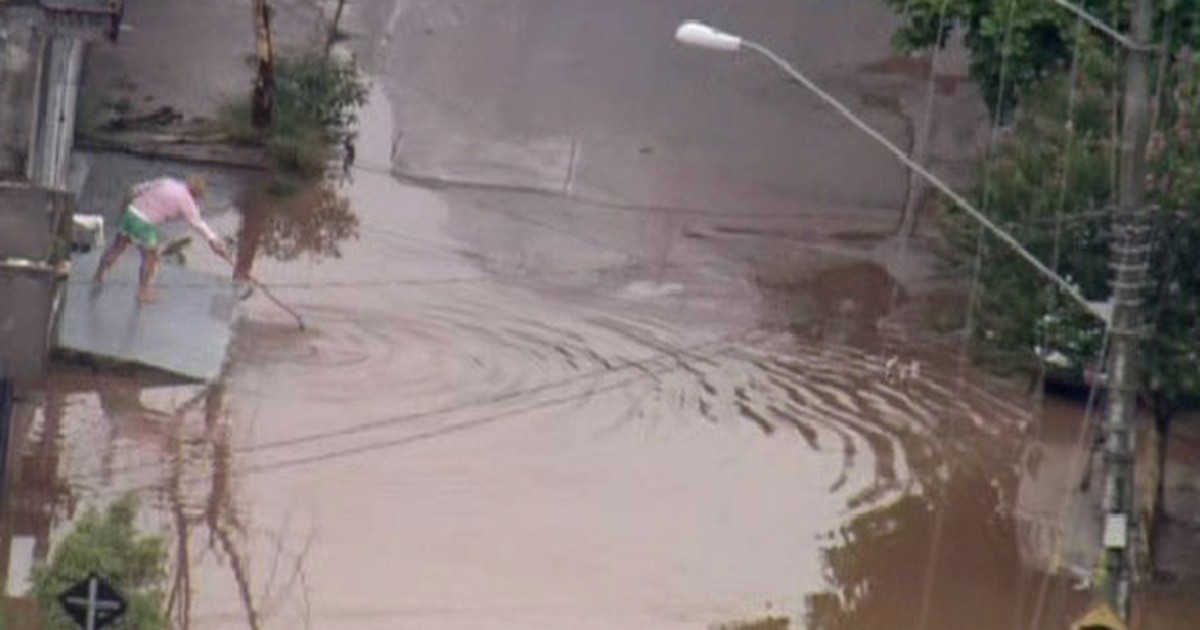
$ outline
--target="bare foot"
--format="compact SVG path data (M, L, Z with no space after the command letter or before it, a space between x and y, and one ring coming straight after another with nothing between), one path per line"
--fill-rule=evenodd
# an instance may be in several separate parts
M138 297L139 304L151 304L159 301L160 298L157 292L150 289L146 289L139 292Z

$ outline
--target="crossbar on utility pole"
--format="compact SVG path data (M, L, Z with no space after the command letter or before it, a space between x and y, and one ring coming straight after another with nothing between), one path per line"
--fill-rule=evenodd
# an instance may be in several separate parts
M1112 261L1115 273L1113 284L1112 349L1108 369L1109 395L1105 424L1105 448L1106 478L1104 498L1104 570L1100 585L1106 599L1123 619L1130 620L1132 587L1136 548L1132 534L1139 526L1134 498L1135 421L1140 371L1140 345L1144 329L1142 292L1148 279L1146 239L1149 213L1144 201L1143 188L1146 143L1148 138L1150 45L1153 34L1153 0L1134 0L1131 9L1130 44L1127 48L1118 188L1119 213L1113 219Z

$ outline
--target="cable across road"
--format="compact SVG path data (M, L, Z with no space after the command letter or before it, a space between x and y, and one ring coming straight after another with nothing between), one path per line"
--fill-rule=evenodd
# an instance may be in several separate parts
M1108 325L1110 317L1105 311L1086 299L1077 287L1051 269L1037 257L1030 252L1013 236L999 227L972 203L923 166L909 157L906 152L864 121L840 101L821 88L787 61L766 47L751 40L742 40L743 46L764 56L838 112L852 124L884 147L905 166L918 174L952 201L998 239L1010 247L1014 252L1079 305L1086 312Z
M253 463L232 471L235 475L253 474L353 456L400 446L462 431L532 411L590 399L601 393L618 390L644 378L661 376L694 361L709 360L733 347L756 343L756 336L769 334L775 329L757 324L693 344L663 348L645 357L627 359L529 387L504 391L430 409L360 422L347 426L242 446L231 450L232 454L247 455L283 449L289 451L299 446L324 443L334 439L342 439L472 411L485 412L477 417L395 438L377 438L367 442L269 462ZM106 477L158 470L167 465L162 462L147 462L121 467L101 473L86 474L66 479L74 487ZM623 374L617 381L592 386L581 392L571 390L590 381ZM156 482L133 488L113 488L112 493L157 489L161 484Z

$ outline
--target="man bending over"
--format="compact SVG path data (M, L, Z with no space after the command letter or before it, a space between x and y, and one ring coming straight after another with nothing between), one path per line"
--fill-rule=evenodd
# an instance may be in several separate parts
M108 270L132 243L139 248L142 259L139 277L138 302L147 303L155 301L157 297L150 287L160 262L159 240L159 226L170 221L183 220L204 237L215 254L228 260L228 253L222 240L201 217L196 201L205 195L205 182L201 176L194 175L185 182L173 178L165 177L144 182L133 187L129 196L130 200L120 219L117 236L103 255L93 278L94 282L101 283Z

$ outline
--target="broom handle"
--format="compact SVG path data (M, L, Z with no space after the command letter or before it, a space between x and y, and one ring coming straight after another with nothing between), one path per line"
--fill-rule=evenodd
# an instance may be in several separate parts
M245 278L250 281L256 288L260 289L265 296L283 310L293 317L301 330L305 329L306 325L301 315L275 296L266 285L249 274ZM236 270L236 265L230 256L227 253L223 258L230 266Z

